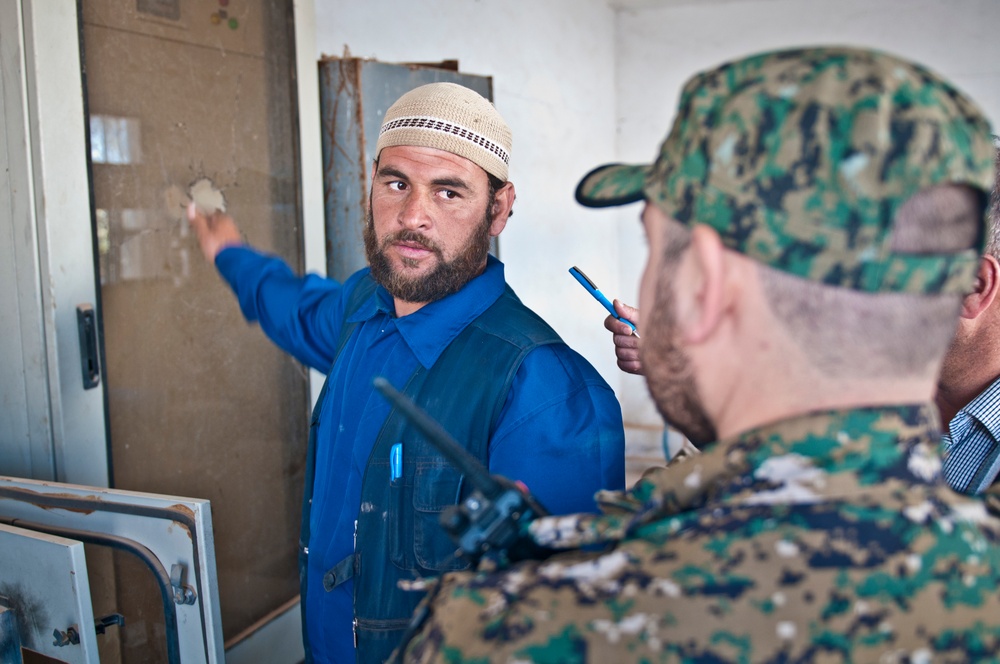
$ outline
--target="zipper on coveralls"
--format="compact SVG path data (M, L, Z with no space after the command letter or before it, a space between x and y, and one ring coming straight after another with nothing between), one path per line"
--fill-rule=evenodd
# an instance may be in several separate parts
M356 616L352 621L352 627L354 646L356 650L358 646L358 635L357 631L358 623ZM354 520L354 540L353 545L355 553L355 557L357 555L356 548L357 531L358 525L358 520Z

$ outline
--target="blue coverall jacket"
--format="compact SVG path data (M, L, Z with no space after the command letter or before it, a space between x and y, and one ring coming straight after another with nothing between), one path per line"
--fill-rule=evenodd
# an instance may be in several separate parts
M547 508L555 514L594 510L593 492L603 488L618 489L624 486L624 440L620 408L610 388L589 363L559 340L549 328L520 302L505 283L502 264L491 256L486 270L459 291L402 318L395 317L391 296L380 287L372 287L358 303L348 304L359 285L371 284L367 268L353 275L343 284L316 276L296 277L281 260L244 248L228 248L216 256L217 267L236 292L245 318L258 321L271 340L306 364L329 374L324 394L314 409L312 481L305 491L312 496L303 529L306 556L303 604L309 652L315 662L344 662L354 658L355 577L358 573L355 538L364 568L358 580L378 566L380 580L374 582L384 621L408 615L414 596L392 587L395 578L412 578L415 570L434 571L439 564L409 566L430 543L437 552L452 547L445 532L425 527L432 519L414 520L428 502L437 510L447 501L454 502L462 487L444 482L433 496L416 491L398 508L403 520L384 518L405 525L399 536L409 543L408 563L391 554L392 542L371 535L363 515L380 517L384 509L369 513L362 498L365 475L388 467L388 453L375 446L391 412L388 404L371 386L378 375L402 389L419 371L430 372L446 351L498 301L513 298L503 305L517 312L528 353L511 355L510 373L468 367L469 385L509 386L489 424L489 439L478 453L492 472L523 481ZM361 661L382 657L398 634L398 623L385 624L386 638L357 653ZM422 454L403 438L403 461L416 463ZM462 399L470 389L455 381L454 390L442 399ZM376 599L365 591L363 601ZM438 389L447 393L447 380Z

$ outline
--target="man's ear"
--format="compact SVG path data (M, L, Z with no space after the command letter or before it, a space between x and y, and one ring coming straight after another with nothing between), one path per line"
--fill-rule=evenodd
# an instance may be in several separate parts
M490 235L495 236L499 235L505 226L516 197L515 190L512 182L508 181L500 188L496 191L493 204L489 212L491 218L490 227Z
M974 290L964 297L961 314L961 318L975 319L990 307L1000 290L1000 262L991 255L987 254L980 258Z
M710 337L717 329L729 304L728 295L726 250L717 232L710 227L697 223L691 230L691 243L687 252L688 266L692 289L692 300L685 320L680 321L683 331L683 337L687 343L699 343Z

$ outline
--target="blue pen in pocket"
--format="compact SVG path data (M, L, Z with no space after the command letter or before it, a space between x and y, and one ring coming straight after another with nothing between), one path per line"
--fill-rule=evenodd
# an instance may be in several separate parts
M398 442L391 446L389 457L390 469L389 498L388 507L395 515L390 517L388 524L389 528L388 545L390 559L398 561L404 558L404 543L408 540L404 533L408 520L404 515L404 501L405 487L403 478L402 443Z
M390 452L390 480L394 482L402 477L402 442L392 445Z

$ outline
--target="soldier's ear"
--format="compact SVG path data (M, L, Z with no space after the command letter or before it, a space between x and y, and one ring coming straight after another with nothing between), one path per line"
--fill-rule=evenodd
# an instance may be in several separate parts
M997 298L998 291L1000 291L1000 263L994 256L986 254L980 258L974 290L964 297L961 314L962 318L971 319L977 318L991 306Z
M685 276L690 285L682 290L691 295L679 319L685 341L689 343L702 343L714 334L732 303L730 290L731 270L726 250L717 232L708 226L697 224L691 229L691 242L684 259L688 264L680 269L688 272Z

